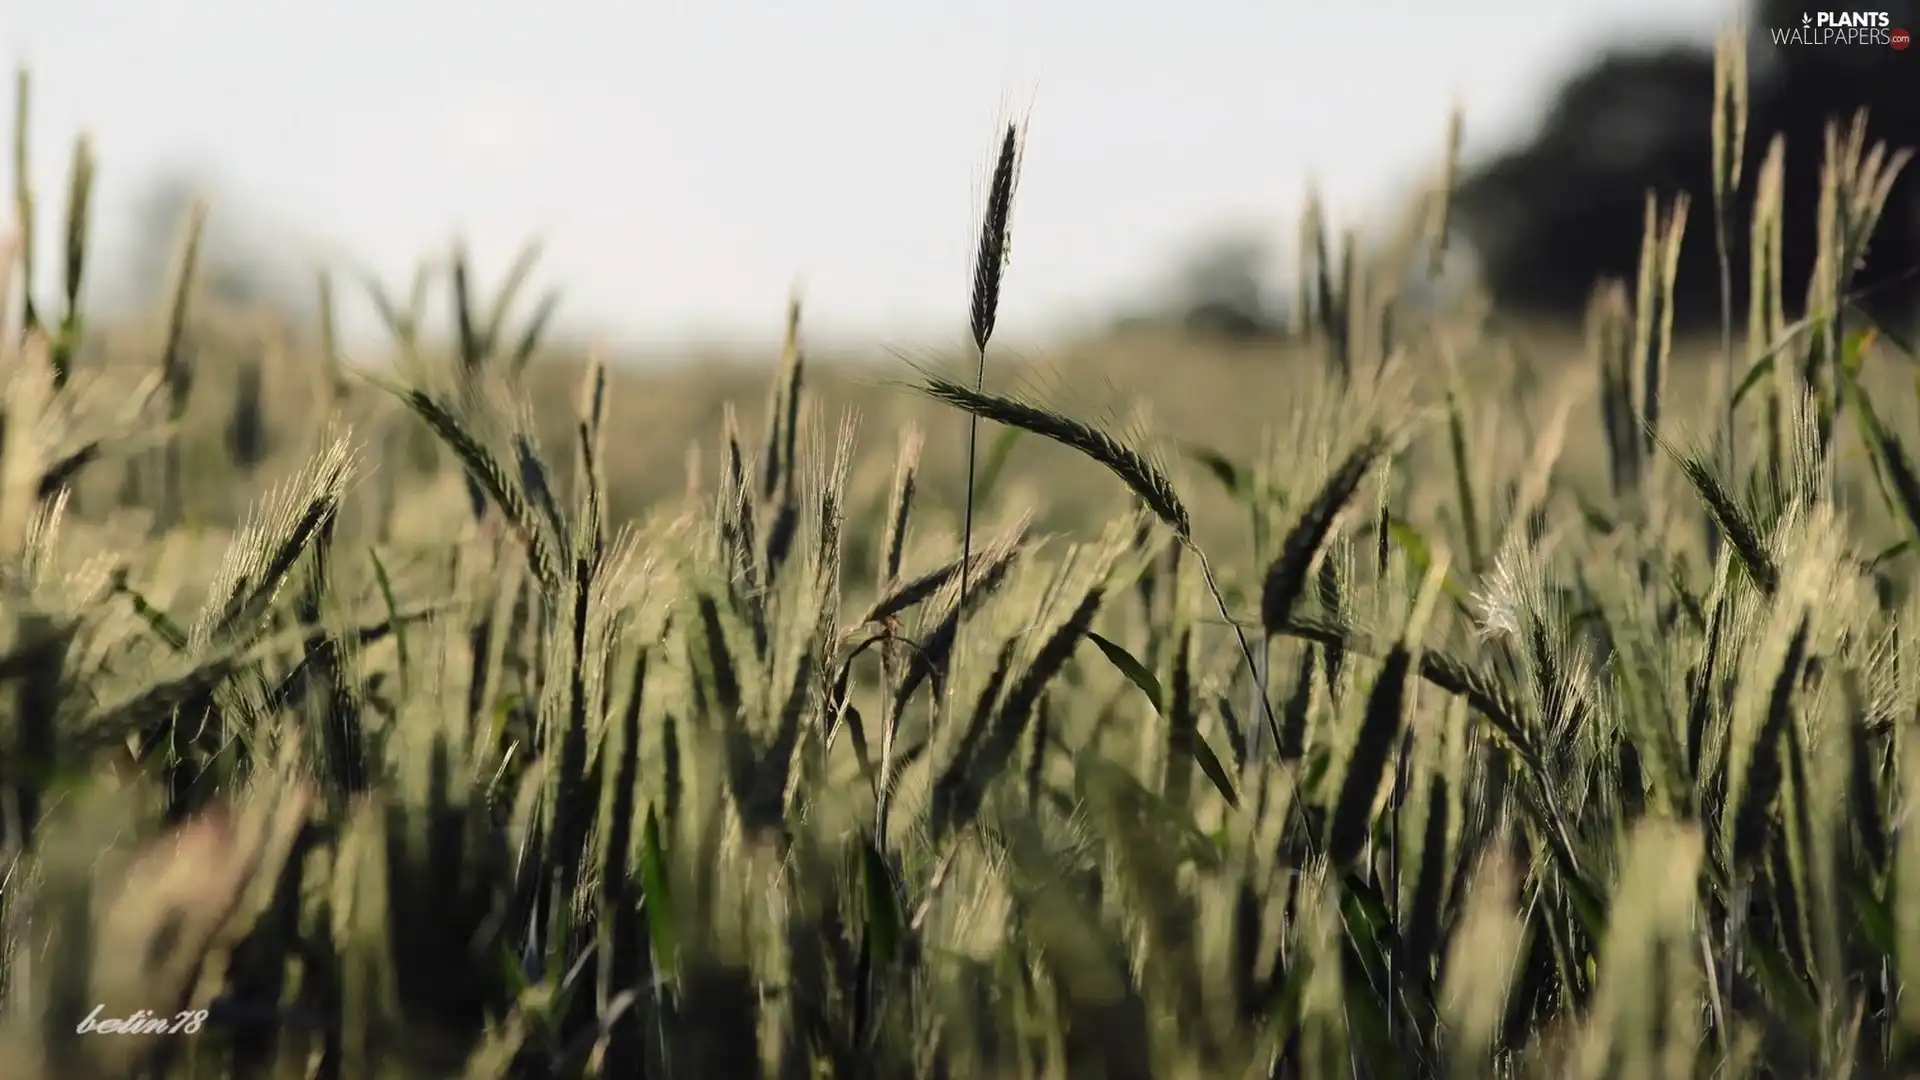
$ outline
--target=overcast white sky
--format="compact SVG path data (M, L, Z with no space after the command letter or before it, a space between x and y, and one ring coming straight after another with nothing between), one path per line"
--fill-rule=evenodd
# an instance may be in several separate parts
M1385 205L1436 158L1452 96L1466 102L1470 150L1524 131L1564 70L1609 40L1707 36L1729 9L1724 0L1189 0L1181 4L1135 0L520 0L0 0L0 59L26 61L36 76L34 148L47 232L53 228L71 137L86 129L100 147L100 257L111 259L141 185L167 166L188 166L216 180L230 210L289 228L289 244L336 245L396 281L458 230L469 236L489 281L527 233L549 238L547 266L577 321L633 339L756 338L776 334L787 290L800 277L816 332L930 343L962 338L973 203L1003 104L1033 108L1002 327L1009 336L1041 336L1149 289L1196 234L1247 221L1287 238L1310 177L1346 215Z

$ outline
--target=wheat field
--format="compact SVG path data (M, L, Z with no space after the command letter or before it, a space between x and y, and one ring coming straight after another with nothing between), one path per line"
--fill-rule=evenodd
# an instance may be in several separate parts
M1920 863L1917 651L1920 389L1907 356L1849 305L1850 277L1904 156L1839 123L1824 147L1775 146L1755 175L1743 175L1745 58L1731 38L1719 49L1713 204L1650 198L1639 279L1601 285L1580 334L1513 327L1482 307L1409 315L1393 286L1420 268L1337 241L1311 208L1298 324L1285 345L1234 351L1151 337L1081 343L1035 362L994 348L1023 133L1007 129L985 197L963 354L833 365L808 357L798 301L774 364L641 373L543 346L544 305L518 304L527 259L485 291L465 259L386 308L392 353L377 363L196 293L197 225L184 237L170 306L147 325L89 326L82 310L93 150L77 145L60 234L35 236L21 77L0 436L0 1075L6 1078L863 1078L1890 1077L1920 1074ZM1718 341L1675 342L1667 315L1679 244L1728 244L1732 205L1751 206L1752 274ZM1810 296L1779 295L1783 154L1823 154L1820 242ZM417 317L424 288L443 289L457 317L442 340ZM1446 237L1447 183L1433 192L1433 241Z

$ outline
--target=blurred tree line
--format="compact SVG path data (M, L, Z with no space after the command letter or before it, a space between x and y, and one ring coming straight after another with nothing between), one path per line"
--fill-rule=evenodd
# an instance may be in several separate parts
M1597 278L1632 277L1637 264L1646 191L1689 194L1696 209L1680 257L1675 320L1691 330L1718 324L1718 271L1712 232L1711 124L1714 81L1711 47L1688 45L1636 53L1610 51L1567 80L1532 139L1462 175L1457 194L1461 231L1475 249L1488 290L1506 311L1562 318L1579 317ZM1788 302L1804 294L1814 243L1825 128L1866 109L1868 141L1920 148L1920 53L1877 46L1774 46L1770 29L1800 26L1810 4L1760 0L1749 7L1750 114L1744 175L1748 187L1775 134L1786 140L1784 257ZM1901 176L1857 281L1863 307L1885 321L1911 326L1920 297L1920 168L1908 167ZM1736 310L1744 303L1746 222L1742 205L1732 235ZM1888 11L1895 27L1915 28L1915 0L1862 0L1849 8Z
M1609 48L1566 79L1529 139L1485 161L1470 163L1456 180L1455 232L1471 249L1484 285L1498 307L1512 314L1559 320L1580 319L1597 280L1635 275L1647 192L1690 194L1694 207L1676 281L1676 327L1694 331L1717 326L1720 299L1717 257L1712 234L1711 124L1714 83L1710 42L1633 49ZM1868 140L1920 149L1920 48L1899 52L1883 46L1774 46L1770 29L1802 26L1802 16L1822 8L1784 0L1756 0L1748 5L1750 108L1744 177L1748 189L1775 134L1786 142L1784 253L1788 303L1804 295L1813 252L1825 129L1866 109ZM1256 242L1228 237L1201 244L1180 273L1173 314L1191 330L1211 336L1262 337L1279 332L1285 321L1265 281L1264 249ZM1920 319L1920 164L1901 174L1857 282L1861 307L1889 326L1912 328ZM1894 27L1920 30L1920 0L1861 0L1848 8L1889 12ZM1736 312L1745 308L1745 191L1731 235Z
M249 208L245 200L203 170L176 164L160 171L146 181L136 201L128 250L115 283L124 298L140 310L159 310L168 298L193 207L199 202L209 207L200 239L196 273L199 302L230 311L268 311L293 323L310 316L312 268L282 226Z

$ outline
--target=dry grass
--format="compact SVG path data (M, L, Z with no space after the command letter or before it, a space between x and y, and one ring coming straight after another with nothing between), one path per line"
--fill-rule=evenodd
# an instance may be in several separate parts
M515 306L530 254L487 302L462 255L442 281L457 314L444 347L390 300L395 363L359 369L262 318L197 307L192 236L162 325L81 333L90 152L75 155L61 293L7 324L0 457L0 1068L6 1077L1049 1077L1853 1077L1913 1075L1920 1054L1920 906L1912 560L1920 556L1919 408L1905 364L1843 301L1898 158L1835 130L1810 317L1789 323L1763 259L1746 336L1676 347L1665 317L1688 210L1650 200L1639 280L1601 287L1583 334L1557 338L1461 310L1408 324L1389 287L1407 267L1365 263L1309 209L1304 319L1287 347L1227 353L1163 338L1092 342L1041 359L985 354L998 305L1018 299L1000 272L1019 144L1011 128L987 200L967 355L829 366L806 354L797 310L772 365L643 371L541 349L549 303ZM79 1035L93 1011L196 1020L192 1032ZM1745 135L1736 57L1725 55L1716 158ZM1770 164L1752 191L1761 250L1781 210Z

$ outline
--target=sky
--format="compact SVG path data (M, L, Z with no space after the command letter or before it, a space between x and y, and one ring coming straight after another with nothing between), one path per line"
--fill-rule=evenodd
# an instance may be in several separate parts
M580 333L639 342L758 342L777 338L788 293L801 288L812 335L935 344L964 339L973 223L998 124L1010 115L1029 121L1000 334L1035 341L1088 325L1164 282L1199 237L1246 228L1286 244L1311 183L1341 219L1358 223L1395 206L1438 162L1450 104L1463 103L1469 156L1524 135L1565 73L1608 43L1708 37L1730 10L1724 0L1192 0L1179 4L1123 0L519 0L0 0L0 56L29 65L34 77L33 151L44 237L55 229L72 138L90 132L99 153L98 265L127 250L140 194L169 169L205 179L215 214L270 236L280 265L353 261L396 283L463 235L486 282L496 279L526 237L544 239L543 278L564 291L564 311Z

